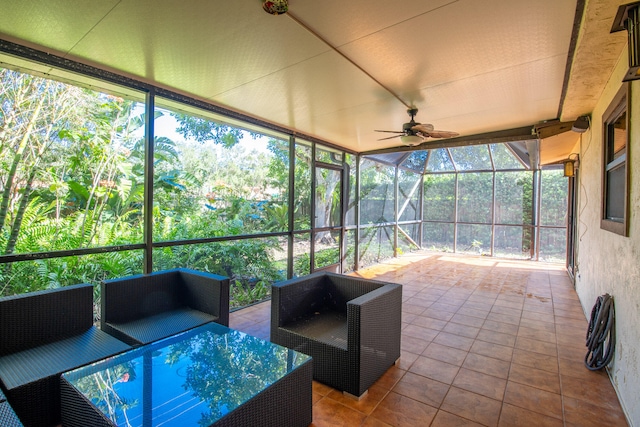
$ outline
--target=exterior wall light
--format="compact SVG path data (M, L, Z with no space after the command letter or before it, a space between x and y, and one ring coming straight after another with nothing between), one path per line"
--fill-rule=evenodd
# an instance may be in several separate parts
M628 33L628 45L629 69L622 81L628 81L640 79L640 26L639 22L640 12L640 1L622 5L618 9L618 10L610 33L626 30Z
M575 175L575 170L579 155L577 153L573 153L569 155L567 159L563 161L564 171L564 176L567 177L574 177ZM573 159L572 156L576 156Z

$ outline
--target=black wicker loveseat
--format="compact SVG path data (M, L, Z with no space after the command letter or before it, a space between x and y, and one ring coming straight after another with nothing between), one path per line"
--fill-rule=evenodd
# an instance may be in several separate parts
M362 396L368 389L400 356L402 285L322 272L274 284L272 288L271 323L271 341L312 356L314 379L357 397Z
M185 268L174 269L104 281L101 285L101 329L106 332L133 346L147 344L213 321L228 327L229 321L229 278Z
M93 326L93 286L89 283L0 298L0 380L5 396L25 426L46 427L58 424L61 418L60 401L60 374L129 349L129 346Z

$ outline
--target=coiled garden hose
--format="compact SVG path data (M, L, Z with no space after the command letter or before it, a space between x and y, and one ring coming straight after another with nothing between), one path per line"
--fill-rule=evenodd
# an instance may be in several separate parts
M588 351L585 357L585 365L588 369L593 371L601 369L609 364L613 356L615 345L615 314L613 301L613 297L607 294L598 297L592 310L586 338L586 344Z

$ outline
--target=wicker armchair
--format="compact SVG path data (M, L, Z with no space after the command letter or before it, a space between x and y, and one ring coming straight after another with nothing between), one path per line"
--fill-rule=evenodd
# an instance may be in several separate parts
M368 389L400 356L402 287L400 285L329 273L317 273L272 285L271 322L271 341L312 356L313 362L314 379L357 397L362 396Z
M129 349L129 346L93 326L93 285L81 284L56 289L0 298L0 380L8 401L24 425L41 427L59 424L61 418L60 397L60 374ZM14 426L9 405L0 406L2 417L1 426Z
M227 326L229 322L229 279L225 277L193 270L180 268L171 270L161 271L145 275L139 275L104 281L101 285L101 329L119 339L133 346L150 343L207 323L212 321Z

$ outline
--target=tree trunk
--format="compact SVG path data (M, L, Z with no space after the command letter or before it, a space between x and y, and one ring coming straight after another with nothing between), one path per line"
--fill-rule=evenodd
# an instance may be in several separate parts
M45 96L41 96L34 110L24 134L15 155L5 183L4 184L5 186L0 203L0 233L3 230L6 220L8 214L8 210L13 184L16 177L18 166L23 159L26 147L45 100Z

